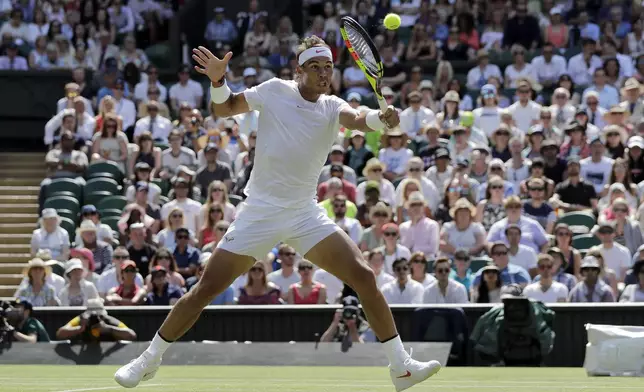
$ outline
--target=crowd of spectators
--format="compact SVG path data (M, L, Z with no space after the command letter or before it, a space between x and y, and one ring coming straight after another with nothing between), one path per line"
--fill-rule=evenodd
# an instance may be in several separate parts
M319 178L318 202L359 247L375 273L379 286L390 304L499 302L502 286L518 283L529 297L547 302L644 301L644 242L640 224L644 222L644 44L640 4L618 1L463 1L308 1L305 10L311 23L303 36L318 35L333 49L336 65L330 93L342 96L358 111L373 103L371 87L345 51L339 32L339 16L351 15L371 32L384 60L383 96L400 111L401 126L378 133L341 129ZM253 166L258 115L255 111L225 119L201 114L209 102L200 81L191 79L190 66L180 67L177 83L168 88L158 81L158 69L137 56L124 58L115 46L103 64L115 61L116 72L105 72L105 85L97 91L89 91L78 68L58 104L59 112L45 125L48 175L41 189L41 222L32 239L32 256L24 283L16 294L36 306L81 305L100 297L109 305L171 305L198 282L209 256L232 222ZM297 36L287 15L271 26L266 12L253 0L234 20L219 6L203 37L217 54L241 47L226 76L231 90L238 92L274 77L293 79ZM344 287L337 278L311 264L286 243L281 243L214 300L212 304L311 304L336 302ZM81 198L80 220L70 233L57 209L47 208L48 190L60 178L68 178L79 188L89 189L92 166L111 162L122 175L111 194L124 196L125 205L116 217L100 207L100 199ZM381 18L392 10L403 16L401 29L383 32ZM133 85L121 68L131 64L146 71L146 78ZM467 74L454 74L457 62L472 62ZM61 277L50 271L55 262L65 262ZM429 64L435 64L435 75L425 73ZM133 37L124 35L123 46Z

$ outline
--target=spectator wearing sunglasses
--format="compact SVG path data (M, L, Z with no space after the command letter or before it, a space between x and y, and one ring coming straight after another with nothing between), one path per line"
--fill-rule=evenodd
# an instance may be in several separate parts
M492 258L492 265L498 270L502 286L513 284L517 284L522 287L524 287L531 282L530 276L524 268L510 263L509 260L509 247L503 242L495 242L490 247L489 253ZM478 292L478 288L482 283L481 281L484 270L480 270L476 275L472 284L472 291Z
M224 211L223 206L219 203L215 202L210 204L205 217L203 225L199 233L197 242L199 247L202 247L207 244L214 241L215 237L216 226L217 222L222 221L224 217Z
M384 245L375 249L381 252L384 257L384 271L389 274L393 274L393 263L395 260L402 259L409 260L411 257L411 253L409 249L399 243L400 234L398 225L394 223L388 223L381 227Z
M327 304L327 294L326 287L322 284L313 280L313 271L314 267L312 263L306 259L302 259L298 265L298 271L300 275L300 282L292 284L289 288L286 296L288 304L304 305Z
M153 272L156 267L161 267L164 269L167 276L167 281L171 284L180 288L185 287L185 281L181 274L178 271L178 267L176 263L176 260L171 250L166 248L160 248L152 258L149 266L150 272L146 278L147 291L152 293L153 287L151 283L153 276Z
M568 288L563 284L553 279L557 273L555 266L553 257L549 254L540 254L538 257L537 267L539 271L540 279L526 286L523 291L524 295L531 299L545 303L567 302L568 294Z
M142 304L147 295L146 289L141 285L136 282L138 275L138 270L135 263L131 260L127 260L120 265L121 275L120 284L110 290L105 298L106 304L113 306L130 306Z
M392 265L395 279L390 282L385 284L381 287L381 291L386 300L389 305L400 304L423 304L423 299L424 289L423 285L410 278L409 274L410 268L408 259L404 258L399 258L394 261Z
M195 275L197 269L199 264L200 251L192 246L189 230L185 228L179 228L175 233L176 245L173 251L173 255L176 261L178 269L177 271L185 278L187 278Z
M446 258L438 258L434 264L434 272L436 279L425 288L422 301L426 304L458 304L469 303L467 291L464 285L451 278L450 274L452 270L450 260Z
M171 283L168 278L168 272L166 268L161 265L153 267L150 276L149 291L147 295L147 304L154 306L164 306L173 305L180 299L183 294L183 290L179 287Z
M138 118L142 118L149 115L147 103L150 101L154 101L157 102L158 110L159 115L166 118L171 119L170 111L167 105L162 99L161 94L161 89L157 86L149 86L146 95L146 99L139 101L138 108ZM136 88L135 86L135 95L137 86L138 87L138 83Z
M215 226L212 241L208 243L201 248L202 252L213 252L217 245L222 239L227 231L230 225L231 224L223 220L216 223Z
M506 168L503 161L497 158L493 158L489 163L488 168L488 178L491 178L493 175L501 177L503 180L503 186L504 188L503 193L504 197L508 197L517 194L518 190L515 189L513 183L505 179L505 172ZM477 202L483 200L485 197L487 190L488 183L483 181L478 188Z
M122 270L121 268L125 261L129 259L130 256L128 251L124 246L119 246L114 251L112 258L112 268L106 269L99 277L96 286L99 294L101 298L105 298L109 291L113 288L117 287L122 280ZM137 272L135 278L135 283L140 287L144 287L144 280L140 273Z
M546 198L547 193L546 184L541 178L533 178L528 181L528 192L530 199L523 202L523 211L525 215L536 220L544 229L546 233L551 234L555 225L556 217L554 209L547 203Z
M274 284L281 291L283 299L285 299L290 286L300 281L300 276L298 272L295 268L296 257L296 253L294 248L286 244L281 244L278 249L278 254L279 264L281 268L272 272L266 276L266 279Z
M429 258L433 258L438 253L440 240L439 233L439 226L437 222L431 219L426 216L425 209L427 204L421 192L413 192L409 197L405 206L409 214L410 220L405 222L400 225L400 243L405 246L411 251L421 251Z
M240 305L274 305L282 303L280 290L275 283L269 281L266 272L266 267L262 261L257 261L249 271L247 277L247 283L241 288L237 303ZM290 284L296 283L300 278L298 273L296 282Z
M416 252L411 256L410 263L410 278L422 284L425 289L431 284L437 280L432 274L428 273L428 264L429 262L425 256L422 252Z
M359 221L354 218L346 216L348 204L347 197L341 193L340 194L336 194L332 201L334 220L338 226L346 228L347 233L352 240L358 245L362 237L362 228Z

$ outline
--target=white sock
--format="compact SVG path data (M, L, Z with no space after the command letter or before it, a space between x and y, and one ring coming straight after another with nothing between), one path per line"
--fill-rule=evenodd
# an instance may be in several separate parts
M400 336L397 336L387 341L382 343L386 354L389 360L390 364L393 368L401 367L406 358L407 360L408 354L405 350Z
M172 343L165 340L160 336L157 331L150 345L147 349L146 352L152 356L156 358L161 358L165 351L169 348Z

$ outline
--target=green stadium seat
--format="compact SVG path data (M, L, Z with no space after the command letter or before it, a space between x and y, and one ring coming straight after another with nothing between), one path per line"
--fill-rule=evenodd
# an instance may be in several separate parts
M594 215L588 213L580 212L569 212L561 216L557 221L557 223L565 223L569 226L571 231L576 234L585 234L589 232L597 223Z
M106 209L99 209L99 211L101 218L115 217L119 217L120 218L123 212L123 209L117 209L110 208Z
M168 69L173 67L172 60L172 46L168 43L162 43L153 45L144 50L150 62L160 69Z
M46 189L46 197L51 197L57 195L62 195L74 197L80 200L82 193L82 187L75 181L71 179L67 178L60 178L56 179L53 179Z
M124 175L121 171L119 167L113 162L106 161L104 162L96 162L89 165L85 173L85 179L100 178L105 177L114 179L120 185L123 181Z
M61 209L57 210L59 216L62 217L69 219L75 223L79 222L79 211L73 211L66 209Z
M88 180L83 190L85 196L95 192L103 191L108 192L112 195L116 195L120 194L119 186L116 180L110 178L101 177ZM85 202L86 205L90 203Z
M89 193L88 193L84 195L84 201L85 205L91 204L96 206L98 204L104 199L113 195L111 192L105 191L97 191Z
M72 242L75 238L76 234L75 229L76 231L76 224L70 219L65 217L61 217L60 220L60 227L64 229L68 232L70 240Z
M119 195L110 196L105 198L101 200L100 204L96 206L99 211L110 209L116 209L122 211L128 203L127 204L127 199L123 196Z
M600 245L601 241L595 235L591 234L584 234L578 235L573 237L572 241L572 245L575 249L582 250L586 250L594 246Z
M108 225L111 229L117 232L119 231L118 226L118 221L121 219L118 217L106 217L108 218L103 218L101 219L101 223Z
M582 52L582 48L581 46L577 46L577 47L570 48L566 50L564 56L567 61L571 59L570 58Z
M236 206L242 202L243 202L243 198L241 196L233 194L229 194L228 196L230 203Z
M472 273L476 273L477 272L484 267L489 263L493 261L490 258L486 257L478 257L480 258L475 258L471 259L470 264L470 269Z
M57 210L68 210L74 213L78 213L80 210L80 205L79 200L73 197L67 196L54 196L56 197L47 198L44 203L43 208L53 208Z

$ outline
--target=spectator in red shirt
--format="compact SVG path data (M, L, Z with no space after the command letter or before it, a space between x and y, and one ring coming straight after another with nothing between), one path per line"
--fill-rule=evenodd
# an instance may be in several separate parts
M342 191L347 197L351 201L355 203L356 199L356 186L342 177L344 177L344 171L343 166L333 164L330 168L330 172L331 178L339 178L342 182ZM328 191L329 184L328 180L318 185L317 196L319 200L324 200Z

